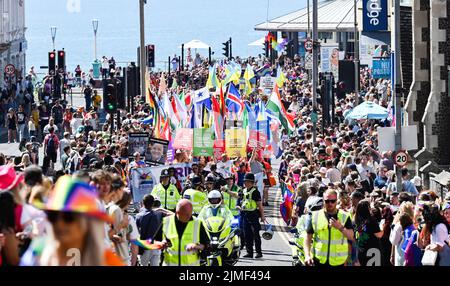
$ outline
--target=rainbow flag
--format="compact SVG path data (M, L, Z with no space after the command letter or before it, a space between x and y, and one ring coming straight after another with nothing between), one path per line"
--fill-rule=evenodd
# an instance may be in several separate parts
M283 192L283 200L280 206L280 213L283 219L288 226L289 224L292 216L293 204L294 204L293 200L294 194L294 190L293 186L289 183L285 184Z
M162 249L163 243L162 245L162 242L155 241L153 244L151 239L147 240L135 239L137 240L131 240L130 242L138 246L148 250L157 250Z

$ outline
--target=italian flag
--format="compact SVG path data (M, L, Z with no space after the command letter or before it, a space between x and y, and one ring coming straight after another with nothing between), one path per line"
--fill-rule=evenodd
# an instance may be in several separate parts
M278 85L276 84L275 83L274 89L268 101L266 106L267 110L268 110L279 119L282 125L289 133L295 130L295 126L294 121L295 115L286 111L281 101L281 97L279 91Z

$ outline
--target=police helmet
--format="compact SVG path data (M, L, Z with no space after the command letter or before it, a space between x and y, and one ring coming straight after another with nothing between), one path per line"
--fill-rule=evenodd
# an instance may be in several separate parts
M168 169L164 169L163 171L162 169L160 176L161 178L165 178L170 176L169 173Z
M209 202L209 203L212 207L216 209L217 208L221 205L222 201L222 195L219 190L214 190L210 192L209 193L207 197Z
M205 183L214 183L216 182L216 178L212 175L211 174L206 176Z
M195 187L199 185L201 185L202 181L200 177L198 176L193 176L190 180L193 186Z
M243 179L244 182L247 181L255 182L255 175L252 173L246 173L244 177L244 181Z

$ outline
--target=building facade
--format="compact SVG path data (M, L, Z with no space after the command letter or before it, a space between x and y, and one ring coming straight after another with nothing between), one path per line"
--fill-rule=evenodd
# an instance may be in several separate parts
M26 27L25 26L25 0L0 0L0 70L1 68L0 79L4 80L4 67L8 64L13 64L16 69L16 76L23 76L26 72L26 58L27 42L25 38Z

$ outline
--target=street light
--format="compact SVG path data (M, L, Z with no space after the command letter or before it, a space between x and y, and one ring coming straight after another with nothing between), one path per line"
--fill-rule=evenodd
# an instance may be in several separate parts
M98 23L99 23L98 19L93 19L92 22L92 24L94 32L94 61L97 60L97 37Z
M53 50L55 50L55 41L57 28L56 26L52 26L50 27L52 40L53 46Z

